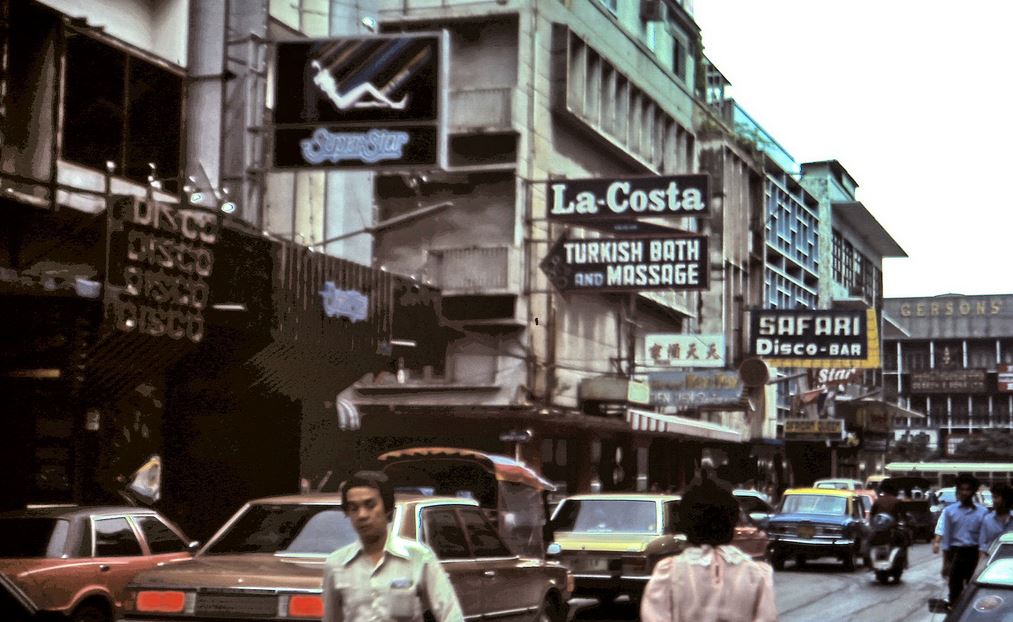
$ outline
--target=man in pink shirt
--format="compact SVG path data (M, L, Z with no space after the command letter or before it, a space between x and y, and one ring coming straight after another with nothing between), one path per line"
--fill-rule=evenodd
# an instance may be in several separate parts
M765 622L778 620L774 597L772 568L766 563L752 561L748 555L730 544L739 516L739 506L732 494L707 477L694 486L683 496L680 506L680 525L691 546L680 555L664 559L657 564L641 600L640 619L645 622Z

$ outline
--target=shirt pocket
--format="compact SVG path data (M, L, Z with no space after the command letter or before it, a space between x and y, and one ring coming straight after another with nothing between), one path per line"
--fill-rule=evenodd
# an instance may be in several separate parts
M413 584L402 587L390 587L383 596L386 601L386 608L390 617L395 620L414 620L420 618L422 613L418 595L417 587Z

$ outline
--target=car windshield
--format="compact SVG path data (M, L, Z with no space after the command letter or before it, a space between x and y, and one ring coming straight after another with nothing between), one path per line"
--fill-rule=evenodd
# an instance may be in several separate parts
M757 512L769 512L769 506L762 500L755 496L743 495L736 495L736 498L740 506L747 514Z
M611 499L597 499L575 500L570 499L563 502L553 521L556 531L563 532L580 532L603 533L619 532L632 533L657 533L659 529L656 505L654 501Z
M60 519L36 517L27 517L15 518L0 518L0 532L8 536L0 540L0 558L50 558L59 557L63 554L66 538L69 531L69 521Z
M786 513L811 513L840 515L846 513L847 503L847 497L813 494L787 495L782 503L781 512Z
M202 554L208 555L253 553L287 555L326 555L355 540L357 536L349 519L338 505L283 504L258 504L248 507L226 532L209 544Z
M956 494L955 489L942 489L937 494L937 500L941 503L947 504L956 502Z

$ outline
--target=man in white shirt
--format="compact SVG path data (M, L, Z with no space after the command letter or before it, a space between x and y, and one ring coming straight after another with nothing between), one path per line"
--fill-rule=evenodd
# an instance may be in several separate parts
M420 622L425 619L437 622L463 622L461 607L447 575L432 550L417 541L401 538L390 532L389 524L394 512L394 498L392 486L383 472L360 471L341 484L342 506L359 536L358 541L341 548L330 555L325 562L323 584L324 611L323 622Z

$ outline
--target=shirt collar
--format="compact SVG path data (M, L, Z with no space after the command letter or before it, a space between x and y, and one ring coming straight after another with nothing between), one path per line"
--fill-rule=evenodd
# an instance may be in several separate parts
M406 559L410 559L410 554L402 539L397 537L389 529L388 531L383 553ZM357 539L354 543L348 546L344 554L338 560L339 563L346 566L356 559L360 554L364 552L362 545L361 540Z

